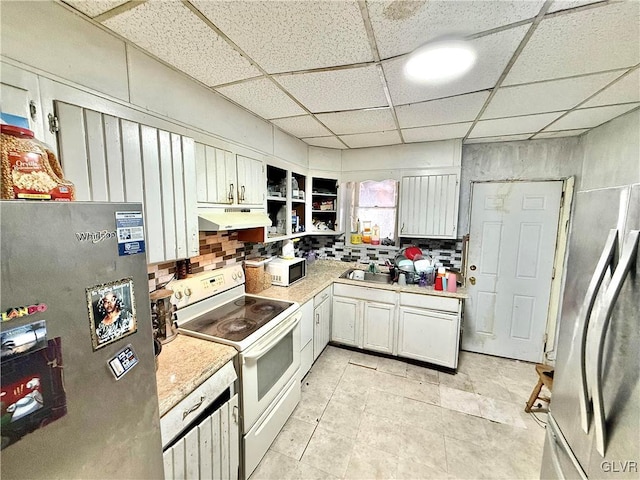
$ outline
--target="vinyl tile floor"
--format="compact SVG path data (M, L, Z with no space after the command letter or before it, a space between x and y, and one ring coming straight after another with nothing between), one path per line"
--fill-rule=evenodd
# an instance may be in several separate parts
M303 380L301 401L252 475L249 480L271 479L538 479L544 442L546 414L526 414L524 406L537 380L534 364L461 351L457 374L453 375L394 359L383 358L328 345Z

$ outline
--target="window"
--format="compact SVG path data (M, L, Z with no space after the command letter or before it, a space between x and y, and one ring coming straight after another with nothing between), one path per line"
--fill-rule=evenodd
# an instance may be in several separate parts
M359 222L360 232L366 222L370 222L370 226L379 225L379 233L381 242L384 238L396 239L398 182L394 180L351 182L341 185L340 191L344 196L345 213L348 212L345 221L346 232L356 232ZM346 240L351 240L349 234Z

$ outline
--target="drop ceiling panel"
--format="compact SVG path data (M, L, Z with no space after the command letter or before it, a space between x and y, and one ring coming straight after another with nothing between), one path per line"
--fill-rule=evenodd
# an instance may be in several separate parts
M405 78L403 70L407 57L402 57L382 63L394 105L399 105L446 97L493 88L526 32L529 26L522 26L473 40L470 44L477 50L477 61L474 67L466 75L459 79L437 84L423 84L411 82Z
M302 70L372 61L373 57L357 1L220 1L192 0L193 4L214 24L269 73Z
M617 81L587 102L581 106L582 108L617 104L635 102L640 102L640 69L637 69Z
M401 129L405 128L456 123L474 120L488 97L490 92L480 92L435 100L396 107L396 112Z
M518 135L511 135L497 136L477 138L470 138L464 141L464 144L491 143L498 142L518 141L528 140L532 134L520 134Z
M561 119L549 126L545 131L552 131L589 128L596 127L637 107L640 104L627 104L620 105L597 107L574 110Z
M348 148L336 137L333 136L329 137L321 137L303 138L302 140L308 144L313 146L331 148L344 149Z
M489 120L479 121L474 128L469 136L471 138L512 135L530 133L534 133L540 130L560 116L563 112L549 113Z
M260 116L266 119L271 119L281 117L286 117L305 114L305 111L270 80L266 78L258 79L215 89L230 99Z
M588 131L588 129L579 129L575 130L566 130L550 132L541 132L537 134L532 137L533 139L556 138L562 137L577 136Z
M379 109L350 111L322 114L318 114L317 118L333 131L335 134L349 134L375 132L395 129L395 124L390 108L381 108Z
M129 0L65 0L65 2L92 18L99 15L127 2Z
M555 0L547 12L548 13L574 8L597 2L602 0Z
M390 131L349 135L341 135L340 139L346 143L351 148L357 148L381 146L398 144L401 143L399 133L395 130Z
M314 137L327 136L332 134L327 129L310 115L303 116L299 116L272 120L272 122L283 130L299 138L308 137Z
M615 3L545 19L541 22L507 76L504 85L510 85L597 72L621 68L630 67L640 62L640 2L635 1Z
M571 109L621 75L622 71L618 71L560 80L550 81L518 86L501 88L498 90L483 114L482 118L487 119L528 114L540 113Z
M477 33L526 19L531 19L537 15L544 2L540 1L427 1L378 1L366 3L380 54L383 59L409 52L428 41L444 35L460 34L465 35Z
M293 95L312 112L331 112L343 110L352 110L384 106L388 106L381 80L376 66L363 67L338 70L290 75L280 75L275 78L283 87Z
M146 3L106 20L104 25L165 61L209 86L231 82L260 75L259 71L247 60L234 50L198 17L181 3L160 1Z
M464 122L466 123L461 123L414 128L404 129L401 131L406 142L417 142L436 141L455 138L462 138L466 135L473 122Z

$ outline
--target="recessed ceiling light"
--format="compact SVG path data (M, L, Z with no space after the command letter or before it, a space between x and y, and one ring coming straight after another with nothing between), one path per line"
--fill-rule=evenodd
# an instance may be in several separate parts
M430 42L414 50L410 55L404 69L405 75L412 81L427 83L440 83L460 77L469 71L476 62L476 53L469 43L459 39L443 39L438 41Z

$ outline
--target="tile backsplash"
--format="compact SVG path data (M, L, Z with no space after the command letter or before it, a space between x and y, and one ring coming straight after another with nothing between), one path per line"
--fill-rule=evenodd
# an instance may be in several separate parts
M263 256L275 256L281 253L283 242L263 243L250 243L239 241L236 232L222 231L224 232L199 232L200 255L190 258L190 273L196 273L216 269L252 258ZM386 259L393 260L398 253L396 248L357 246L345 245L344 237L322 236L306 236L294 244L296 256L302 256L313 250L320 259L340 260L346 262L375 263L383 266ZM445 267L460 270L462 265L462 240L403 239L402 246L416 245ZM175 276L177 267L176 262L167 262L148 266L149 292L162 287Z

